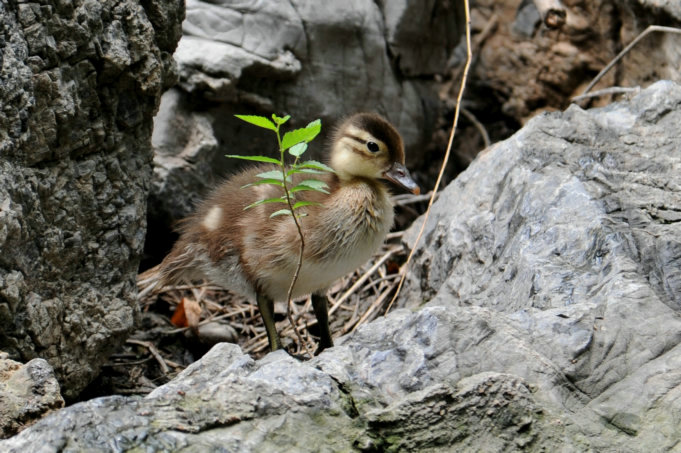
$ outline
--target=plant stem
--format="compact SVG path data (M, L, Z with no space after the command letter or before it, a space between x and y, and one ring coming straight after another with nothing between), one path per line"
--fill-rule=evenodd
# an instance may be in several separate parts
M310 358L313 357L307 345L303 340L301 335L292 317L292 293L296 282L297 282L302 265L305 244L303 233L297 217L294 211L293 206L287 184L287 180L285 161L285 150L282 149L279 131L279 126L278 124L276 132L280 153L280 165L282 173L283 182L283 186L287 203L297 230L300 240L300 246L298 260L295 271L290 284L287 294L287 311L286 315L297 337L299 342L305 349Z

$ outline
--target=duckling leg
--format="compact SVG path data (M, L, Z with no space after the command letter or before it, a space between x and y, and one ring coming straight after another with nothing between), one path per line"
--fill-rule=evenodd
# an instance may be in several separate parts
M328 298L324 295L312 294L312 304L318 323L320 331L320 341L317 349L314 355L317 355L325 349L329 347L333 347L333 342L330 331L328 320Z
M267 297L261 294L257 294L256 297L259 310L264 322L271 350L274 351L283 347L277 332L274 320L274 302Z

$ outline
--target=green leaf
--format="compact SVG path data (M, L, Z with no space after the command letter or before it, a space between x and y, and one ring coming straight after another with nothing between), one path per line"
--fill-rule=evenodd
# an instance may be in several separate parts
M301 142L288 149L289 153L295 157L299 157L306 151L308 146L306 142Z
M283 215L291 215L291 211L288 209L284 209L276 211L270 215L270 218L272 218Z
M311 160L296 164L295 169L311 169L323 171L328 172L335 173L335 171L330 167L320 162Z
M276 124L280 126L285 123L290 119L290 115L286 115L285 117L279 117L274 114L272 114L272 118Z
M286 198L284 197L278 197L276 198L270 198L257 201L245 207L244 210L245 210L261 205L269 203L287 203Z
M251 183L247 184L241 187L242 189L254 186L266 184L270 184L282 187L284 186L283 181L274 179L268 178Z
M273 131L277 131L278 129L268 118L260 116L250 115L236 115L234 116L244 121L262 128L273 130Z
M328 194L329 192L325 189L329 186L322 181L318 180L311 179L309 180L305 180L299 183L289 191L292 192L296 192L306 190L312 190Z
M264 156L252 156L232 155L226 155L226 157L252 161L256 161L260 162L271 163L275 164L280 165L280 161L276 159Z
M313 205L321 205L321 203L310 201L298 201L293 205L293 209L295 210L301 207Z
M274 179L279 181L283 181L283 176L281 171L277 170L273 170L265 172L255 175L259 178L264 179ZM291 179L287 178L287 181Z
M289 176L295 174L301 174L305 173L310 174L322 174L326 173L324 171L307 168L300 169L294 168L287 172L287 176Z
M301 142L309 142L317 136L321 130L321 120L318 119L310 123L304 128L296 129L285 134L282 140L282 150L285 150Z

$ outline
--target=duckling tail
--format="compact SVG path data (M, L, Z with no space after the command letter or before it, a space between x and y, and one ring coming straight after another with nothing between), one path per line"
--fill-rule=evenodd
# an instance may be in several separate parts
M184 281L189 281L194 277L196 264L193 259L193 254L186 248L184 243L178 242L170 253L165 257L161 263L149 269L138 275L137 281L138 291L138 300L152 293L159 292L164 286L175 285Z
M142 299L149 294L161 288L160 282L161 280L161 269L162 263L161 263L137 275L138 299Z

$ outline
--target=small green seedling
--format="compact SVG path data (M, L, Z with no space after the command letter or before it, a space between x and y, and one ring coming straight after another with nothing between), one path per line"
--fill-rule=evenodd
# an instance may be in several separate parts
M279 117L273 114L271 120L263 116L243 115L234 115L239 119L262 128L271 130L275 132L279 148L279 159L260 155L253 156L227 155L227 157L278 165L279 169L265 172L255 175L260 179L243 187L265 184L275 185L282 188L282 196L259 200L249 205L245 209L268 203L283 203L289 207L273 212L270 217L274 217L282 215L292 215L296 213L296 217L301 217L295 212L300 208L318 203L307 201L296 201L295 193L309 190L327 193L327 185L322 181L313 178L302 180L291 188L293 174L318 174L334 171L325 164L313 160L299 161L307 149L308 145L321 131L321 120L316 120L310 123L306 127L286 132L281 138L280 127L289 120L291 116ZM295 159L291 165L287 166L285 157L287 151Z
M282 196L278 197L259 200L245 207L245 209L268 203L284 203L287 207L276 211L269 216L271 218L283 215L288 215L292 217L298 232L300 240L299 259L287 294L287 316L301 344L307 347L298 331L291 315L292 293L302 265L305 244L302 230L298 219L306 214L296 212L303 207L320 203L302 200L296 200L296 193L306 191L313 191L328 193L326 183L312 177L302 180L291 187L293 180L292 176L296 174L322 174L326 172L333 172L333 169L322 163L313 160L299 161L307 149L308 145L321 131L321 120L318 119L310 123L306 127L290 131L281 136L280 127L289 120L291 116L279 117L273 114L271 120L265 117L249 115L234 115L239 119L262 128L274 131L276 135L279 149L279 159L260 155L255 156L227 155L227 157L277 165L278 169L264 172L257 174L258 180L247 185L242 188L265 184L275 185L282 189ZM291 165L286 165L286 150L294 159Z

